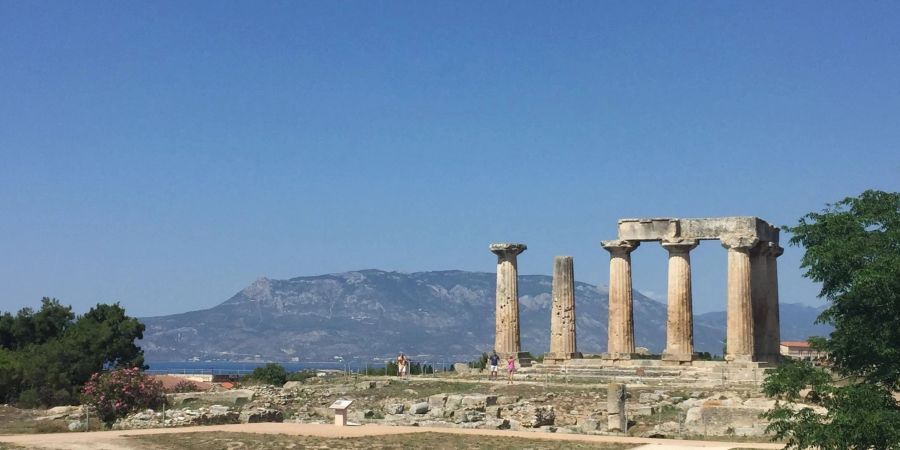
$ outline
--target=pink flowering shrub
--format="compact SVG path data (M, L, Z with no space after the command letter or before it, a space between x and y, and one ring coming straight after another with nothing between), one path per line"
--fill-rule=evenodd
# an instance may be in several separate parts
M149 408L157 408L163 405L166 401L162 383L147 376L138 368L127 368L93 374L82 390L84 403L94 407L100 419L109 424L131 412Z

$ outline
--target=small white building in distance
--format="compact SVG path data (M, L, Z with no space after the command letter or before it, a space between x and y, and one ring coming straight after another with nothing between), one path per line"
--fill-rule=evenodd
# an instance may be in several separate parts
M780 354L785 357L789 357L794 359L807 360L813 360L826 357L828 353L812 349L808 341L782 341L780 344Z

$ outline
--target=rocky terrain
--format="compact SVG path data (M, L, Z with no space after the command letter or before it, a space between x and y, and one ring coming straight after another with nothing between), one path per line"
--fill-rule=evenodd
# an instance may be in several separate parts
M147 326L141 345L148 361L182 361L192 358L235 361L250 360L288 361L292 359L322 361L338 355L346 359L360 358L367 360L395 355L402 350L411 355L452 360L467 360L491 349L494 333L495 274L457 271L406 273L364 270L353 272L278 280L262 278L221 304L209 309L168 316L141 318ZM538 354L548 351L551 277L539 275L519 276L522 349ZM579 351L590 353L605 352L607 329L607 288L578 282L575 291ZM635 291L634 297L636 343L657 353L665 344L666 306ZM812 325L819 310L799 305L782 304L783 339L804 339L810 335L827 333L827 329ZM721 354L724 335L724 312L696 315L694 333L696 350Z
M327 423L333 421L333 411L327 407L336 399L352 399L349 421L358 423L522 430L563 433L604 434L607 426L605 385L585 384L547 384L524 382L508 385L504 382L486 382L482 379L441 379L401 380L385 378L334 377L287 383L284 387L252 386L243 389L223 392L170 394L170 407L166 412L149 410L132 415L113 426L118 429L147 428L213 424L292 421L297 422ZM762 398L756 390L670 390L630 385L626 409L632 435L676 437L719 436L762 436L766 425L757 416L773 405L774 401ZM76 429L80 426L76 416L69 428Z

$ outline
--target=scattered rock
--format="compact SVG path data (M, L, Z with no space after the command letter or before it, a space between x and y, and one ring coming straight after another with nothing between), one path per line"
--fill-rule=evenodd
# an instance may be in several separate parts
M527 428L537 428L542 426L555 425L555 412L553 406L542 406L526 405L512 411L511 417L517 419L521 426Z
M203 392L183 393L167 394L167 398L170 404L174 406L180 406L186 403L195 402L225 404L237 405L250 402L254 399L255 391L248 389L236 389L234 390L215 392Z
M256 408L255 410L243 411L240 414L239 419L241 423L252 423L275 422L283 422L283 413L279 410L263 408Z
M428 400L429 407L433 409L436 408L442 408L445 406L447 399L447 394L436 394L429 397Z
M429 408L429 402L420 402L412 405L411 404L410 413L415 414L424 414L428 412Z

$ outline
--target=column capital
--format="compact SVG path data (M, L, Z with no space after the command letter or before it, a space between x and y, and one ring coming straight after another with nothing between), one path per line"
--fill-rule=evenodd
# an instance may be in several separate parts
M686 253L694 249L699 245L699 241L695 239L673 239L669 240L661 240L660 242L662 247L666 249L671 254L682 253Z
M733 235L721 235L720 240L723 247L729 250L734 250L744 252L748 251L758 244L759 240L758 238L753 236Z
M620 255L626 255L632 252L640 245L640 241L626 240L609 240L601 242L601 247L610 252L613 256Z
M784 248L779 246L778 244L769 241L768 246L769 244L768 256L771 256L776 258L781 256L784 252Z
M489 247L490 251L498 256L502 258L505 257L515 256L525 251L528 247L524 244L518 243L492 243Z
M772 257L777 257L782 255L785 250L776 243L768 241L761 241L757 246L752 249L751 254L755 254L759 256Z

